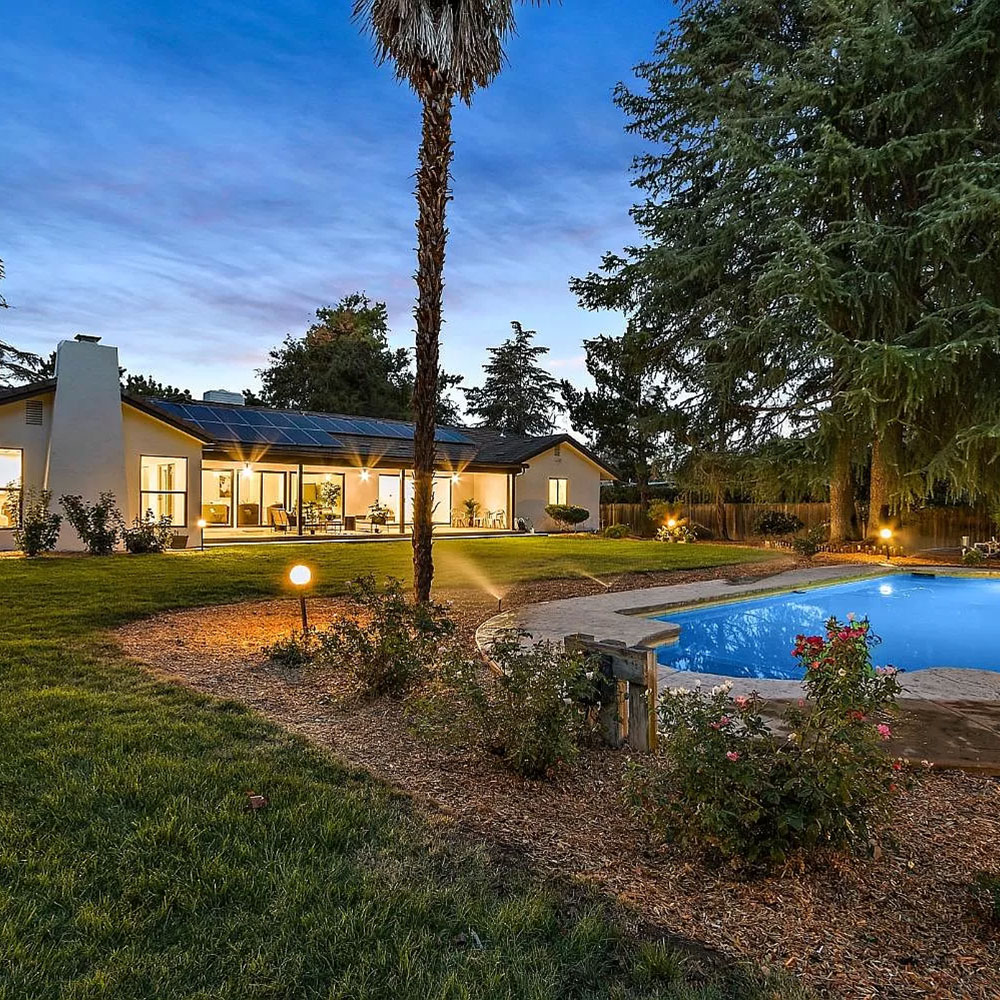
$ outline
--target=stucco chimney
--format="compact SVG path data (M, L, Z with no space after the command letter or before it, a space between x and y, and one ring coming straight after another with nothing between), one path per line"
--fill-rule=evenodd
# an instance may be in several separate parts
M46 470L46 488L52 491L55 508L61 495L78 493L87 501L94 501L101 492L114 492L120 508L127 508L125 464L119 367L117 348L99 345L99 338L79 334L74 341L61 341L57 347L55 368L57 381L53 409ZM58 547L65 549L80 549L82 545L73 528L64 523Z

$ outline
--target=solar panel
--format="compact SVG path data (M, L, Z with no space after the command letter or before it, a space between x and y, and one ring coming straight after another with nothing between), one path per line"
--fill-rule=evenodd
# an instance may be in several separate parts
M405 423L369 417L356 417L249 408L213 406L198 402L180 403L156 400L155 404L166 412L197 426L208 435L219 441L255 444L283 445L293 447L358 449L359 441L346 446L336 438L337 434L391 441L393 454L406 455L409 449L405 443L413 440L413 426ZM438 442L474 446L474 442L457 430L450 428L438 428L434 437Z

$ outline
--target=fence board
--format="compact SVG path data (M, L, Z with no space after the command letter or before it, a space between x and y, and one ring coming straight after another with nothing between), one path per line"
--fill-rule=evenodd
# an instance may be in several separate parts
M905 511L901 517L896 541L908 552L936 548L954 548L960 546L964 535L972 541L989 539L997 531L989 513L985 509L969 507L940 507ZM778 510L795 515L809 528L829 521L829 503L756 504L750 503L726 503L725 510L729 537L737 542L753 539L753 524L761 513L768 510ZM640 504L609 504L601 506L601 525L624 524L634 531L642 530L644 510ZM713 504L678 504L678 508L689 521L705 526L717 538L720 534L717 507Z

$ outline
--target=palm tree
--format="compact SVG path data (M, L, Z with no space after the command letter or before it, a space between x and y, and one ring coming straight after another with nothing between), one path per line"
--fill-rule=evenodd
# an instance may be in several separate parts
M449 174L453 152L451 123L453 102L457 96L469 105L475 91L490 84L506 63L504 45L515 29L514 0L354 0L353 17L374 40L377 63L392 62L397 79L408 82L422 103L422 133L416 187L418 209L417 234L416 375L413 400L415 426L414 445L413 556L415 597L423 603L429 600L433 574L432 545L432 491L444 264L447 238L446 209L450 197ZM520 0L535 5L543 0Z

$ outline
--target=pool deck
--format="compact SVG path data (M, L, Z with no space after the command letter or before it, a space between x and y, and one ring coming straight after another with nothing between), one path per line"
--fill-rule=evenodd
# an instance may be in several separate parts
M652 617L691 605L897 573L897 569L888 565L838 565L793 570L749 581L723 579L557 600L530 605L494 616L477 629L476 640L482 650L497 631L517 627L529 633L534 639L561 643L566 635L583 632L602 640L619 640L630 646L655 646L679 635L679 626ZM930 759L941 765L1000 772L1000 673L944 666L902 675L904 720L899 728L900 752L911 759ZM800 699L805 691L800 681L745 678L677 671L662 665L658 672L659 688L691 687L698 681L706 687L731 682L733 695L755 692L768 701L780 703Z

